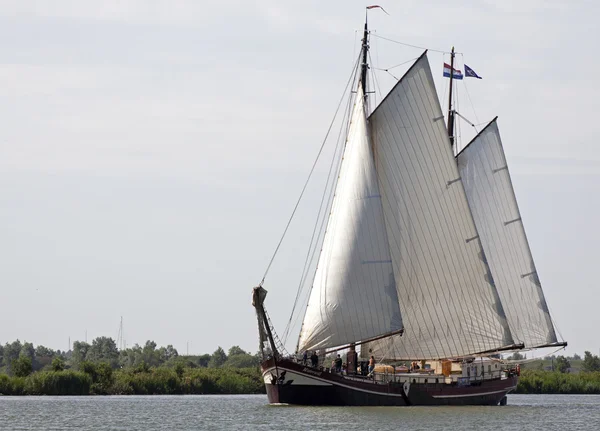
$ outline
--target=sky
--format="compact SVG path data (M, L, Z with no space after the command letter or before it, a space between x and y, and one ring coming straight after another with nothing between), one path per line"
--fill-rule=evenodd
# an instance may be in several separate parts
M160 345L172 344L182 353L204 353L236 345L253 352L258 349L257 326L251 302L251 288L260 282L333 116L358 51L366 3L355 1L151 1L1 0L0 9L0 343L20 339L62 350L71 342L103 336L117 337L122 315L127 346L153 339ZM596 1L409 1L380 3L390 15L373 9L370 13L372 69L378 82L371 101L375 105L425 47L431 49L428 55L441 99L448 93L440 71L451 46L456 46L458 66L466 63L484 78L466 80L457 87L460 113L480 127L496 114L524 223L549 307L563 339L569 342L566 354L600 351L597 277L600 207L599 91L595 75L600 66L595 50L600 33L596 20L600 7ZM283 332L291 313L327 167L319 164L315 178L265 281L267 309L278 332ZM462 120L460 143L466 144L475 131ZM292 334L287 346L294 349L296 334ZM412 48L386 39L421 47Z

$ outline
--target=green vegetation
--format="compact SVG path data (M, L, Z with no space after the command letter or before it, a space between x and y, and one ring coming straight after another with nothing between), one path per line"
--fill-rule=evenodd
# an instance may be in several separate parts
M522 371L516 392L522 394L600 394L600 372L561 373L560 371L529 370Z
M586 351L583 360L577 353L571 357L557 356L549 356L529 362L523 354L515 353L507 359L524 361L521 366L521 374L516 393L527 394L600 394L600 358Z
M232 346L227 354L220 346L212 355L182 356L171 346L157 348L156 342L148 341L143 347L138 345L119 351L113 339L106 337L98 337L90 344L78 341L73 343L73 349L67 352L56 351L42 346L35 347L30 343L22 343L18 340L0 347L0 395L79 395L96 394L100 395L153 394L235 394L264 393L265 389L258 367L259 361L258 356L249 354L237 346Z

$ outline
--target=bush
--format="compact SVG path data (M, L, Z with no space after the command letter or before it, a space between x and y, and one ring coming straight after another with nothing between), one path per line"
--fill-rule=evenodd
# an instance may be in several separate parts
M134 391L130 381L130 375L126 373L122 372L116 372L115 375L111 391L111 395L133 395Z
M20 377L25 377L29 375L33 370L32 366L32 362L30 358L25 356L20 356L19 358L12 361L11 368L15 376Z
M72 371L43 371L32 374L25 379L24 392L29 395L89 395L92 382L90 376L82 372Z
M60 357L56 357L52 360L51 365L51 367L53 371L62 371L65 369L65 365L64 360Z
M0 377L0 394L5 395L24 395L24 386L25 378L19 377L10 377L3 373Z

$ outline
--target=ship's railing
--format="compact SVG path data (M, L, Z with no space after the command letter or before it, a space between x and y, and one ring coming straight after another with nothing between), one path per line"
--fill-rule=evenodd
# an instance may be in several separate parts
M440 373L436 373L434 369L423 369L419 371L402 371L398 372L395 368L393 371L373 372L368 375L364 375L359 372L353 373L337 373L331 368L324 366L322 362L316 368L312 367L310 359L305 362L301 355L289 355L288 358L307 367L317 369L321 371L335 373L345 378L361 380L369 380L378 383L404 383L404 382L425 384L430 383L442 383L469 386L487 380L494 380L506 378L511 373L505 369L488 371L475 375L450 374L449 376Z
M459 374L452 374L448 376L436 373L432 370L428 372L421 371L419 372L374 372L372 375L373 380L379 383L402 383L406 382L413 383L440 383L455 384L469 386L487 380L495 380L505 378L507 374L505 370L496 370L478 375L466 376Z

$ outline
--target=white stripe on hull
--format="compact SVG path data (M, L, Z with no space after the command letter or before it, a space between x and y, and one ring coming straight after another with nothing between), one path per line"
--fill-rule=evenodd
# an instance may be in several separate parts
M344 387L348 389L354 390L367 393L378 395L382 395L396 397L401 397L404 395L398 394L377 392L375 391L371 391L353 386L343 384L336 382L330 382L315 376L315 377L310 376L307 380L312 380L320 382L318 383L311 383L309 384L324 386L335 386L333 385ZM270 384L270 373L276 369L274 367L267 370L263 375L265 379L265 383ZM295 373L285 368L278 367L279 370L285 370L289 373ZM288 380L287 375L286 373L286 380ZM294 380L293 384L297 383ZM325 385L322 383L326 383Z
M487 392L477 393L464 394L452 395L430 395L434 398L461 398L478 396L482 396L503 393L501 392L505 392L507 393L517 388L514 386L512 387L500 390Z
M299 385L322 386L332 386L331 383L322 381L315 378L311 377L301 374L297 374L296 372L280 367L278 367L279 371L286 370L285 381L293 380L293 385L295 386ZM266 371L263 374L265 384L271 384L272 376L277 374L275 368L271 368Z

